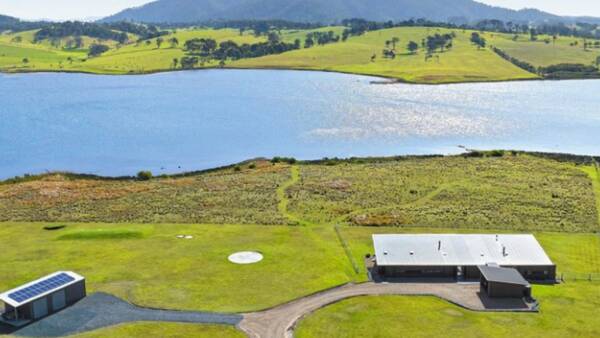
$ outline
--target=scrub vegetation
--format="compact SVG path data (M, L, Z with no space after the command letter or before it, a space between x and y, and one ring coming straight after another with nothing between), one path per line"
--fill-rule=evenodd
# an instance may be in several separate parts
M210 172L171 177L154 178L150 180L89 178L60 174L24 178L0 185L0 221L184 223L302 225L334 224L368 226L428 227L466 229L525 231L592 232L599 229L594 185L589 175L576 165L528 155L497 152L487 157L463 156L360 160L294 164L259 161Z
M173 30L141 30L132 25L123 25L127 32L118 32L118 25L111 29L104 27L97 31L90 28L76 30L95 35L64 36L49 29L0 34L0 72L56 71L107 74L139 74L188 68L264 68L322 70L380 76L416 83L441 83L538 79L537 71L523 69L496 54L491 47L497 47L512 57L532 64L536 67L554 65L562 63L592 65L600 54L600 49L596 49L596 40L571 37L550 37L551 43L547 43L549 37L541 35L531 42L529 36L487 32L479 32L488 44L483 47L472 42L472 30L431 27L395 27L346 35L343 27L336 26L311 29L279 29L257 33L250 30L226 28L188 28ZM195 55L186 49L186 41L214 40L215 48ZM443 41L437 48L431 49L433 41ZM248 57L255 55L274 54L261 57Z
M545 231L589 232L599 230L591 179L575 165L524 155L514 155L507 153L500 157L466 157L410 158L399 161L388 161L365 163L338 162L334 166L330 164L302 166L300 183L288 190L291 200L289 208L291 212L315 223L341 223L372 226L393 225L404 227L420 226L425 227Z
M290 176L289 167L265 162L254 162L254 164L241 165L239 171L230 168L208 173L186 175L175 178L155 178L150 180L132 179L116 180L112 179L86 178L70 175L60 174L24 179L19 183L9 183L0 185L0 212L4 213L0 220L41 221L114 222L173 223L233 223L256 224L283 224L287 221L277 210L278 197L275 190Z

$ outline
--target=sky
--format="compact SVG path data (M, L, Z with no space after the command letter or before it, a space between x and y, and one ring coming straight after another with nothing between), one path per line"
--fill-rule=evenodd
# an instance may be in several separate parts
M151 2L151 0L0 0L0 14L10 15L24 19L44 19L61 20L99 18L113 14L123 9ZM600 0L477 0L484 3L516 9L527 8L536 8L556 14L563 15L587 15L600 17Z

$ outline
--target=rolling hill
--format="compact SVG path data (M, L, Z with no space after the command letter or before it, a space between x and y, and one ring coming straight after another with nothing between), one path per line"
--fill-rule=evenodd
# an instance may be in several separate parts
M165 22L175 23L198 22L211 20L266 19L280 19L301 22L316 22L327 23L349 18L362 18L375 21L402 20L413 18L424 18L436 21L474 21L484 19L497 19L505 21L520 21L518 22L572 20L574 18L564 18L533 9L527 9L518 11L486 5L472 0L342 0L167 0L159 0L140 7L128 9L104 19L109 22L125 20L160 23Z

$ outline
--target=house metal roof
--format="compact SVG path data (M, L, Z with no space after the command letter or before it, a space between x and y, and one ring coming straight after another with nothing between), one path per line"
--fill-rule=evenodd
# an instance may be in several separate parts
M41 278L0 294L0 301L13 307L18 307L44 297L52 293L76 283L85 279L81 276L73 272L65 271L60 271Z
M403 234L401 235L373 235L373 240L376 258L378 266L477 266L495 263L501 266L550 266L554 265L534 236L528 235L450 234Z
M530 285L515 268L505 268L489 266L479 266L479 269L484 278L489 282L493 282L526 286Z

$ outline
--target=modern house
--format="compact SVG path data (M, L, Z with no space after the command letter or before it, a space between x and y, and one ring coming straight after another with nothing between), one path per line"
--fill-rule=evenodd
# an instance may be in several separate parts
M504 268L492 265L479 266L481 274L480 286L480 291L482 294L486 294L491 298L532 298L531 284L525 280L517 270L513 268Z
M31 282L7 292L0 294L0 301L4 303L5 307L5 311L0 317L0 321L15 326L22 326L61 310L77 302L86 296L85 278L73 272L57 272L55 273Z
M439 277L454 278L461 280L479 280L482 274L479 267L487 265L491 263L499 267L512 268L516 269L524 279L531 281L556 281L556 266L549 258L533 235L502 235L468 234L407 234L405 235L373 235L373 240L375 252L375 260L372 272L382 277L408 277L435 278Z

